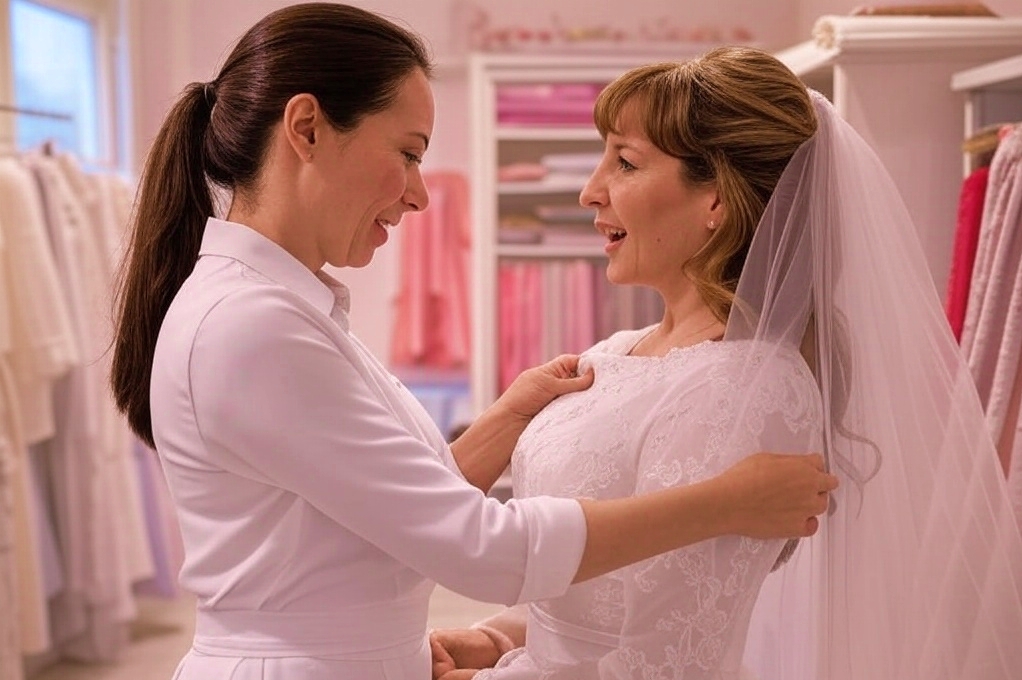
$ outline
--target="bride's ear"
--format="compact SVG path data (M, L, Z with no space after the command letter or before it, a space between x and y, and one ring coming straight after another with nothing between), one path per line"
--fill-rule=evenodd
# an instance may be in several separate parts
M714 191L707 221L706 226L710 231L717 229L723 222L726 217L726 211L718 193Z

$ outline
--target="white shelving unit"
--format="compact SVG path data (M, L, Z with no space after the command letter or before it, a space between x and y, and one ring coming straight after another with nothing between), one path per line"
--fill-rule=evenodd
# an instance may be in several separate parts
M607 83L632 67L661 60L683 60L697 55L709 48L704 46L680 47L675 54L643 54L614 56L580 55L576 56L475 54L469 57L468 66L472 128L472 205L474 228L473 255L473 347L471 367L471 390L475 412L483 411L498 395L498 268L501 261L520 260L578 259L597 260L604 258L602 245L582 243L578 245L544 244L503 244L498 242L498 225L502 211L521 208L554 198L570 203L576 202L585 180L555 178L537 182L498 182L498 167L503 163L524 160L538 161L544 153L555 151L602 152L602 140L593 125L567 126L500 125L497 119L496 101L498 89L504 84Z
M1011 122L1022 122L1022 54L1014 56L956 73L951 80L951 90L965 94L964 109L964 136L968 138L988 125ZM971 156L966 156L964 160L964 172L967 176L973 169Z
M775 54L808 84L830 98L837 109L876 151L897 185L916 224L938 291L944 291L949 270L962 168L960 145L966 117L960 96L947 85L956 73L1017 54L1022 44L1022 19L997 18L893 17L860 17L824 16L815 23L812 39Z

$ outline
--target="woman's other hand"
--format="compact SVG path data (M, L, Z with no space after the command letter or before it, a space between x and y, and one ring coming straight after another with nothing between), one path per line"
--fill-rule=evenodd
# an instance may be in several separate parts
M431 631L430 642L432 657L433 680L464 680L472 677L478 669L492 667L503 654L492 637L482 630L473 629L443 629Z
M554 399L564 394L588 389L593 383L594 375L591 369L580 376L577 374L579 359L577 355L565 354L539 366L523 371L510 385L497 402L514 414L529 420Z
M838 487L838 478L825 472L824 458L818 454L796 455L757 453L740 461L720 475L719 480L729 486L729 500L725 508L733 513L733 533L759 538L787 538L811 536L819 527L817 516L827 511L830 492Z

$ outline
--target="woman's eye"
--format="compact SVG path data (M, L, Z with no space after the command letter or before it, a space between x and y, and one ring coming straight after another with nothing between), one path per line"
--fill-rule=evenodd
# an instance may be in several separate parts
M635 166L622 157L618 155L618 163L620 168L624 171L630 171L635 169Z
M417 164L421 164L422 160L421 156L415 154L410 152L403 152L403 154L409 163Z

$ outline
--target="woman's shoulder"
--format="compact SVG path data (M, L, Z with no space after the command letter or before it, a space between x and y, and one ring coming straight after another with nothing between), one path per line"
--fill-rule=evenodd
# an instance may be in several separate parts
M282 348L273 346L324 332L329 325L302 296L282 285L230 262L211 268L198 268L182 287L168 311L164 326L177 331L169 334L180 344L186 345L189 352L222 350L225 355L238 356L248 347L261 351ZM160 335L168 334L163 328Z

